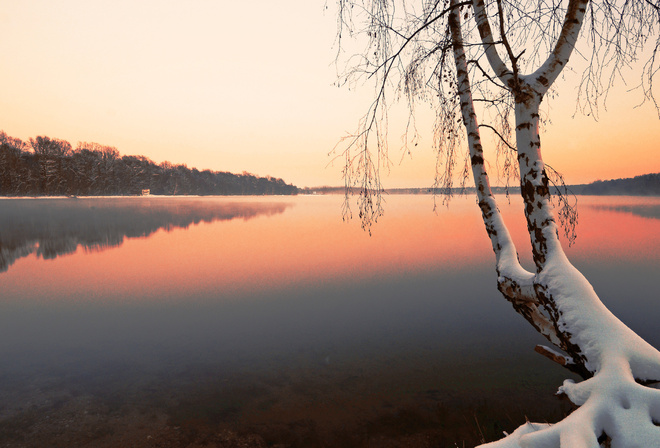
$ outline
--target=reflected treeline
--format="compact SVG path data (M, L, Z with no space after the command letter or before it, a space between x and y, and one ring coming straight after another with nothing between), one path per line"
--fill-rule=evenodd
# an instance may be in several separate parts
M79 142L75 149L68 141L39 136L26 142L0 131L0 196L59 196L66 195L85 196L138 195L148 189L151 194L166 195L232 195L297 194L297 187L285 183L281 178L259 177L248 173L238 174L197 169L165 162L158 164L143 156L121 156L116 148L95 143Z
M146 237L160 229L186 228L191 224L241 218L246 220L262 215L266 216L283 213L292 203L272 202L243 202L197 198L159 198L137 197L135 198L55 199L18 199L0 200L0 272L4 272L18 259L33 253L45 259L52 259L64 254L75 252L80 245L86 250L100 250L121 245L125 238Z
M660 219L660 204L634 204L612 205L607 205L596 204L588 206L593 209L623 213L629 213L636 216L653 219Z

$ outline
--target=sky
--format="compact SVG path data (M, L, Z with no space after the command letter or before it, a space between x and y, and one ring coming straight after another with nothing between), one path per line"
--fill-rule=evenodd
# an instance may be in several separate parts
M224 0L58 0L23 0L0 5L0 52L3 68L0 72L0 130L24 140L40 135L68 140L75 147L78 142L94 142L116 147L122 155L144 155L158 163L165 161L205 169L279 177L298 186L342 185L341 162L328 155L341 138L354 130L371 101L372 87L365 85L350 89L333 86L337 79L334 2L298 0L236 2ZM575 79L569 75L557 85L558 98L551 103L551 124L545 125L542 142L545 159L571 183L632 176L660 171L660 119L650 103L635 109L641 98L622 85L614 91L596 122L593 117L573 116L575 105ZM432 185L435 167L430 131L421 127L422 140L411 157L402 157L399 137L391 137L390 157L394 163L383 184L387 187L426 187ZM492 146L493 140L485 135L484 144Z

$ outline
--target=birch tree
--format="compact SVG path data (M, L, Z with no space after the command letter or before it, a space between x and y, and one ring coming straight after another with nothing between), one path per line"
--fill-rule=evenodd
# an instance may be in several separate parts
M436 112L433 141L439 161L436 184L450 194L461 146L467 148L464 173L471 170L482 218L494 252L499 291L528 322L554 346L537 346L535 350L584 378L579 383L567 379L558 390L578 407L558 424L527 424L489 447L536 447L589 448L601 446L630 448L660 446L660 353L628 328L603 305L589 282L572 266L562 249L551 191L551 170L543 163L539 131L540 107L578 47L589 65L580 79L577 109L595 114L621 68L646 55L638 85L645 99L657 105L653 92L653 80L658 68L660 5L657 0L623 0L612 2L581 0L555 1L460 0L405 2L386 0L359 1L339 0L339 42L349 33L367 47L351 64L343 80L375 79L375 99L354 134L346 138L344 149L346 185L360 187L359 207L363 225L368 228L382 212L380 201L380 171L387 163L387 96L393 93L409 106L410 117L404 149L416 142L415 105L422 101L430 103ZM482 128L498 136L502 173L518 177L535 268L533 273L523 268L490 186L481 138ZM560 217L571 218L571 211L560 205ZM480 125L478 115L491 118Z

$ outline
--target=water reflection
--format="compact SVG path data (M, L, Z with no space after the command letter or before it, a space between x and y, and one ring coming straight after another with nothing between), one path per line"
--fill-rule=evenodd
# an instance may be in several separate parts
M40 434L49 442L71 436L66 423L98 432L106 422L108 435L95 446L123 446L118 435L143 427L164 437L186 429L216 433L221 424L262 435L273 446L364 446L373 434L374 446L398 446L376 443L382 435L441 430L437 446L451 446L480 431L471 423L491 421L486 437L497 437L524 422L525 412L531 420L556 420L561 409L553 394L568 373L532 351L535 343L546 343L497 293L493 254L474 199L456 199L449 209L432 214L432 197L388 196L386 212L369 238L356 223L341 223L341 197L299 197L280 203L280 198L222 199L177 199L166 207L157 199L138 199L123 225L116 206L99 215L97 199L85 206L96 206L94 226L104 230L83 238L79 233L83 201L64 200L43 220L47 201L24 201L40 217L42 228L27 218L10 228L31 231L35 254L40 238L56 233L50 223L61 220L59 235L86 242L92 250L114 229L124 225L121 238L152 235L125 241L118 250L79 253L47 263L35 257L23 258L0 278L0 445L21 445L21 434ZM660 199L581 198L579 238L568 254L614 312L654 345L660 343L655 323L660 312L655 282L660 264L660 221L635 214L624 208L660 205ZM521 201L500 202L520 253L530 252ZM168 233L156 232L207 220L214 222ZM8 244L4 226L0 228L3 247ZM0 223L15 221L2 211ZM511 421L497 421L503 415L511 415ZM271 214L270 219L248 219Z
M261 202L216 201L206 198L91 198L87 199L16 199L0 201L0 272L5 272L17 259L33 254L44 259L53 259L59 256L75 252L80 247L87 251L99 251L122 245L125 238L145 238L162 229L169 231L176 228L184 228L202 222L226 221L239 218L247 220L263 215L267 216L282 213L293 204L275 201Z
M609 205L605 204L590 204L589 207L595 210L608 211L619 213L625 213L644 218L656 219L660 219L660 204L648 203L641 203L639 204L613 204Z

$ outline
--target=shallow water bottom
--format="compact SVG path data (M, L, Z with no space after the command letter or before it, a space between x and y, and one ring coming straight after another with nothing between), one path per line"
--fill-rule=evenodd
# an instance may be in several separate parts
M175 447L216 446L220 447L265 446L294 447L463 447L497 439L526 421L557 421L570 410L570 404L552 395L567 375L549 361L531 352L515 358L495 346L479 348L468 357L461 356L462 347L452 351L430 345L401 353L394 347L378 351L371 347L368 354L356 351L342 357L342 347L335 347L335 352L304 349L294 354L261 354L258 359L235 359L231 361L183 363L178 359L161 359L159 363L127 364L90 363L74 372L63 365L60 369L48 364L33 372L29 380L5 373L2 383L2 419L0 425L0 446L41 447L45 446L112 447L122 446Z

